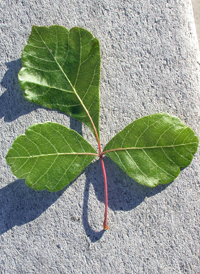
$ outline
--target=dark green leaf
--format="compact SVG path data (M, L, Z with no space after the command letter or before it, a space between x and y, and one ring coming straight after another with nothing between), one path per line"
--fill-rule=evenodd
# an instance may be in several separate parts
M47 122L42 124L33 125L26 130L26 135L21 135L15 140L6 157L7 162L11 167L13 174L20 178L26 178L26 184L30 187L37 190L47 189L50 191L57 191L63 188L78 176L83 169L96 157L96 152L94 148L76 132L61 125L54 123Z
M105 154L111 158L116 163L131 177L138 182L149 187L153 187L159 184L165 184L174 180L178 175L180 171L180 168L184 168L189 165L193 158L193 154L197 151L198 145L198 138L191 129L183 124L178 118L165 114L154 114L139 119L130 124L120 132L108 143L104 149Z
M73 28L69 31L65 28L61 26L41 27L33 26L31 34L25 47L21 58L23 67L19 73L19 80L21 88L24 90L24 94L27 99L45 107L55 109L75 118L84 123L91 129L96 136L94 126L99 136L99 92L100 70L100 52L99 41L93 37L91 33L84 29L77 27Z

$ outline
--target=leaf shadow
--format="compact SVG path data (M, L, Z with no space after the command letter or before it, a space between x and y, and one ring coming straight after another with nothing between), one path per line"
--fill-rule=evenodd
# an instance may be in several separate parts
M70 129L72 129L79 133L81 136L83 135L82 130L82 123L79 121L71 117L70 118Z
M8 69L4 75L3 80L2 78L1 84L6 90L0 97L0 118L4 118L5 122L10 122L15 120L19 117L23 115L27 114L34 110L35 110L40 107L39 106L25 99L23 95L23 91L21 89L19 85L18 78L18 73L22 66L21 65L21 59L20 59L6 63L6 65Z
M4 121L6 122L10 122L15 120L21 116L25 115L39 108L42 108L52 112L53 111L59 112L59 111L51 109L51 110L31 102L26 99L23 95L23 90L20 88L18 78L18 73L22 66L21 63L21 59L19 59L6 63L6 65L8 69L4 75L3 80L2 78L1 84L6 90L0 97L0 118L4 117ZM82 123L78 121L71 117L70 118L70 128L76 130L81 136L82 134Z
M96 177L96 171L99 164L99 161L94 162L96 163L92 163L85 169L86 179L84 193L83 209L82 220L83 225L87 236L90 238L91 242L95 242L99 240L103 235L105 231L103 229L100 231L95 231L91 226L89 222L88 213L89 194L89 190L91 183L96 186L97 184L101 183L99 179L96 179L99 177ZM101 192L99 195L100 196L100 200L102 200L104 195L103 196ZM93 173L93 177L92 175Z
M9 184L0 190L0 203L1 207L0 214L0 235L11 229L15 226L20 226L24 224L28 223L37 218L49 207L61 196L68 186L62 190L57 192L49 192L45 190L43 191L36 191L30 188L25 184L25 180L19 179Z
M150 197L155 195L159 193L165 189L169 185L159 185L154 188L150 188L139 184L131 178L116 165L112 160L107 157L104 157L104 161L106 169L108 185L108 208L113 211L117 211L121 210L125 211L129 211L135 208L143 202L146 197ZM95 195L100 202L104 203L104 184L100 161L97 161L91 164L86 169L86 179L84 195L83 214L83 220L82 220L86 234L90 238L91 242L96 242L103 236L104 230L97 232L93 229L89 223L88 216L88 212L89 190L91 183L95 191ZM102 228L103 226L103 218L102 220ZM108 226L109 224L109 218L108 220Z

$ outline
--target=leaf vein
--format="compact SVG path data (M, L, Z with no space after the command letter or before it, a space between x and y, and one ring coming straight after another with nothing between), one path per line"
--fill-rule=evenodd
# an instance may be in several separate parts
M71 166L76 160L78 156L75 157L75 158L68 167L65 171L63 175L61 177L58 182L55 186L54 188L56 188L62 179L64 177Z
M25 52L27 55L33 57L33 58L41 60L45 62L51 63L55 63L54 59L53 61L51 60L47 60L43 58L29 54L28 52Z
M143 150L144 154L151 160L154 165L160 169L165 173L169 175L174 178L174 176L162 168L146 153L147 152Z
M162 150L167 159L169 159L174 165L178 167L178 166L166 153L162 147Z
M22 147L28 154L30 157L30 154L28 150L22 145L19 143L15 143L18 145Z
M36 183L37 184L38 181L47 174L52 167L56 160L57 160L58 156L56 156L54 160L46 171L46 172L41 175L32 185L33 187Z
M74 86L75 89L76 85L79 75L81 64L81 58L82 54L81 41L80 33L80 29L78 29L79 35L79 62L77 74L75 82L73 86Z
M188 161L189 161L191 160L186 158L181 154L173 147L173 148L178 155L179 155L184 159Z
M59 135L63 138L66 143L70 148L73 153L74 151L70 145L67 141L66 139L61 132L60 132L53 127L51 126L53 125L49 124L52 129L59 133Z
M124 152L126 152L131 160L136 166L139 171L146 177L147 177L147 173L146 175L140 168L133 158L131 156L127 150Z
M58 154L58 152L56 148L51 142L51 141L46 138L45 136L38 132L31 129L31 131L37 134L47 141L55 150Z
M163 118L161 117L160 119L149 125L147 127L140 135L136 141L134 146L136 146L139 140L144 133L151 127L157 123Z
M169 130L174 127L174 123L173 125L168 127L159 137L155 145L156 147L158 143L164 134Z

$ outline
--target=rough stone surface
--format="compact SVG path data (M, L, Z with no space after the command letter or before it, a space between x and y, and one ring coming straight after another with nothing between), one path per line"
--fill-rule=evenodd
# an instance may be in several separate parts
M198 39L199 47L200 49L200 1L198 0L192 0L193 10L195 22L196 30Z
M0 22L0 51L1 63L0 76L1 80L0 113L1 150L0 155L0 273L10 274L17 273L41 273L45 274L66 273L140 273L151 274L188 273L200 273L199 248L199 169L200 156L198 152L190 166L183 170L178 178L168 185L150 189L142 186L133 181L110 160L105 158L108 180L109 210L108 214L110 230L103 233L102 226L104 211L104 197L103 180L100 163L95 161L68 187L57 193L37 192L28 188L24 181L15 178L5 160L6 153L16 137L32 124L45 121L54 121L75 129L95 145L95 140L90 132L79 123L60 113L42 108L25 100L18 84L17 74L21 66L20 57L33 25L46 25L59 24L69 28L79 26L87 29L100 40L102 60L101 84L100 88L101 96L101 141L103 146L118 132L135 119L156 112L166 112L180 118L200 136L199 63L198 46L191 4L190 0L146 0L140 1L98 0L39 0L35 1L9 0L0 2L1 17Z

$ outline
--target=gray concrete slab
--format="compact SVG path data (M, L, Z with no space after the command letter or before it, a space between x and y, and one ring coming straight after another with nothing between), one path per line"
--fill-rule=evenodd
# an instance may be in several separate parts
M100 163L95 161L68 187L57 193L37 192L28 188L23 180L15 178L6 163L5 156L14 139L32 124L47 121L57 122L77 130L93 144L96 142L87 128L60 113L42 108L24 99L17 80L17 74L21 66L20 57L33 25L46 25L59 24L69 28L79 26L87 29L100 40L102 60L101 84L100 88L101 94L101 141L103 146L118 132L135 119L156 112L165 112L178 116L200 136L200 118L198 46L191 3L190 0L162 0L124 1L54 0L22 1L7 0L0 2L1 15L0 24L1 87L0 104L0 129L1 135L0 168L0 273L12 274L17 273L143 273L163 274L176 273L199 273L199 166L200 156L198 152L190 166L182 171L180 175L173 183L153 189L148 189L134 182L110 160L105 158L105 162L108 178L109 210L108 214L110 230L102 233L102 224L104 212L104 191Z
M193 10L195 22L196 30L198 38L199 47L200 49L200 0L192 0Z

